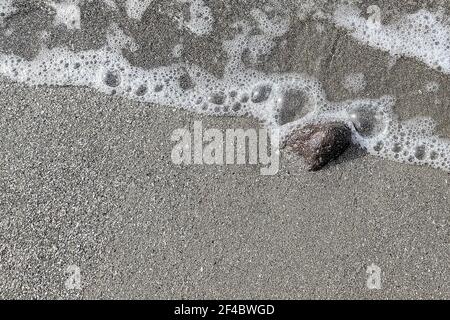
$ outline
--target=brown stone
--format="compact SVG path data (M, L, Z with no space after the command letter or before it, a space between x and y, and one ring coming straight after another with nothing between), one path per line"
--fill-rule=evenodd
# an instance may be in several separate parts
M309 167L309 171L316 171L320 169L332 160L338 158L351 144L352 137L350 128L343 123L337 122L331 122L333 123L315 124L310 124L292 133L290 137L286 141L286 146L303 157L308 165Z

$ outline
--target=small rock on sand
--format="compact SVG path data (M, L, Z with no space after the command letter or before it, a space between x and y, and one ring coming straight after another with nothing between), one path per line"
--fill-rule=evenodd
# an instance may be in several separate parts
M302 156L309 167L309 171L315 171L319 170L332 160L338 158L351 144L351 131L349 127L343 123L337 122L331 122L333 123L317 124L310 124L294 132L286 141L286 146L296 153Z

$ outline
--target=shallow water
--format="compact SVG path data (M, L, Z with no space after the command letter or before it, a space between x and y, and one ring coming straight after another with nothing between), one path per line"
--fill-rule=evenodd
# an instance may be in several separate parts
M352 127L354 141L372 154L400 162L427 165L450 171L450 145L448 140L436 134L435 126L441 125L435 115L407 114L407 119L399 120L398 107L406 97L398 91L370 90L377 86L374 77L381 70L371 68L372 60L370 55L359 72L347 72L349 65L336 63L343 42L356 41L368 52L373 50L388 57L384 66L388 74L405 57L445 77L449 70L450 28L444 8L412 8L410 12L399 12L393 21L382 19L387 9L376 5L344 5L339 2L239 1L212 3L201 0L155 1L7 1L3 0L0 7L1 19L0 74L12 80L30 85L87 86L104 93L159 105L181 108L204 114L255 117L267 126L281 129L284 135L307 123L325 121L344 121ZM421 89L429 95L437 95L447 84L430 80ZM335 67L343 74L341 81L328 85ZM347 99L332 99L334 91L347 91ZM447 101L440 101L442 106L438 114L448 116ZM416 109L431 109L408 96L408 103L417 103ZM326 50L315 57L317 46ZM423 92L415 86L409 92ZM299 52L305 53L303 57L298 57ZM312 39L309 44L304 37Z

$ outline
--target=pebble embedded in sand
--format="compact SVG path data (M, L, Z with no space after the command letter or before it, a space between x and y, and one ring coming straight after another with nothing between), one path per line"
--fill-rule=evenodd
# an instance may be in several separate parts
M333 123L317 124L310 124L296 131L287 139L286 144L291 150L301 155L309 166L308 171L315 171L319 170L332 160L337 158L351 145L351 131L349 127L343 123L337 122L331 122Z

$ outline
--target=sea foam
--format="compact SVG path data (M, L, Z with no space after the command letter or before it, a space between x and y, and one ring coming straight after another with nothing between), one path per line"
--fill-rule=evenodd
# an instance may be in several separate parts
M390 24L385 25L381 23L381 20L366 19L361 16L361 11L357 8L353 6L339 6L334 14L333 19L337 26L347 29L353 37L373 47L386 51L395 56L405 56L415 58L423 62L432 68L439 70L446 73L450 73L450 26L447 18L442 11L432 12L423 9L411 14L406 14Z
M11 0L2 0L0 3L0 24L4 22L2 21L7 17L11 15L13 13L18 9L13 6L13 1Z
M228 56L223 76L219 78L208 72L200 65L189 63L178 63L147 69L134 66L121 54L124 47L133 50L137 45L133 39L123 33L117 24L112 23L109 29L107 42L102 48L93 50L75 51L65 47L48 48L43 45L38 55L31 62L13 54L0 53L0 74L12 80L30 85L77 86L86 86L102 92L157 105L181 108L195 112L212 115L245 116L255 117L268 126L279 129L284 137L305 124L318 122L343 121L351 126L354 141L371 154L401 162L426 165L450 171L450 146L448 140L440 138L434 134L435 123L431 119L421 118L400 122L393 111L394 97L387 96L376 99L359 99L337 103L329 101L319 81L307 74L295 73L264 73L251 68L243 62L244 52L253 52L255 58L269 54L273 49L275 41L289 30L291 21L288 17L267 14L264 10L256 8L251 11L251 16L258 29L255 33L247 20L236 21L233 26L236 31L233 37L223 41L223 49ZM202 0L180 0L191 6L190 11L198 14L188 25L191 32L200 37L212 31L213 21L212 12ZM342 12L335 15L343 26L343 16L350 21L361 19L352 12L345 16ZM363 86L361 76L350 78L351 87L359 89ZM304 98L302 105L297 105L288 98L293 94L301 94ZM305 109L304 116L298 117L292 109ZM440 61L424 54L425 59ZM402 48L407 47L398 44L390 47ZM444 69L446 63L439 62ZM176 51L184 49L179 46Z
M64 25L68 29L81 29L81 17L79 5L81 0L64 0L60 2L52 1L47 2L55 11L54 25Z

